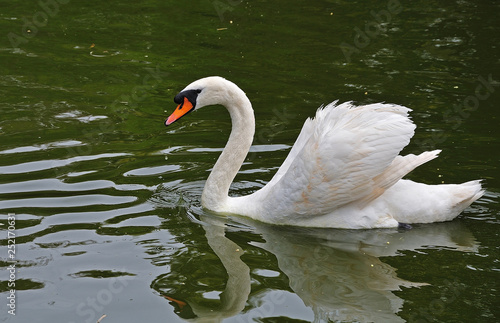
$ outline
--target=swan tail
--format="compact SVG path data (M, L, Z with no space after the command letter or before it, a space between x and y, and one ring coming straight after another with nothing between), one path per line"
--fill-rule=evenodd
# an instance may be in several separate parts
M427 223L449 221L455 218L470 205L484 194L480 179L460 184L449 184L429 185L402 179L387 191L384 196L396 220L403 223Z
M407 174L417 167L437 157L441 150L425 151L418 155L411 154L403 156L397 156L389 166L379 175L373 178L373 188L372 192L361 200L362 207L366 206L385 192L385 190L392 186Z
M457 186L453 195L454 199L452 200L452 204L450 208L451 212L449 212L457 216L466 208L472 204L473 202L482 197L485 191L483 189L481 184L481 180L475 180L467 182L457 185Z
M441 188L448 191L449 196L443 195L447 202L443 210L435 215L436 219L430 222L450 221L454 219L475 201L481 197L484 193L481 184L481 180L476 180L458 184L450 184L434 185L438 188Z

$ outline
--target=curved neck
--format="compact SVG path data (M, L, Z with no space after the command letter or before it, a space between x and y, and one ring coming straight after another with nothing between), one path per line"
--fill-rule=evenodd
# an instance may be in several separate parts
M255 120L251 104L244 92L232 83L229 83L224 96L225 102L220 102L229 111L232 122L232 129L227 143L223 151L219 157L210 174L205 185L202 196L202 205L207 208L214 211L224 211L228 196L230 186L240 168L243 163L252 143L255 129Z

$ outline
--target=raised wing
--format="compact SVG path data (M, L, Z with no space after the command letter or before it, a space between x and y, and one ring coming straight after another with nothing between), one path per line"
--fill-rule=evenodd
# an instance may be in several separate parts
M315 118L307 120L297 140L285 161L271 181L258 192L263 203L276 211L282 210L283 214L293 214L297 216L309 216L327 214L339 207L355 201L367 203L381 195L384 191L416 166L436 156L437 152L424 158L413 158L418 156L410 155L396 159L399 153L409 142L414 133L415 126L408 117L410 109L396 105L380 103L356 107L349 102L338 105L334 102L318 110Z

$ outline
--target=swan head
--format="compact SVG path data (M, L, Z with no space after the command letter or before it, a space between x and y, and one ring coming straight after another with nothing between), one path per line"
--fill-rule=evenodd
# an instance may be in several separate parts
M174 97L174 102L178 105L174 112L169 116L165 122L166 127L167 126L173 123L190 112L197 110L205 106L219 104L226 105L232 100L234 100L235 94L242 91L233 83L221 77L215 76L200 79L188 85Z

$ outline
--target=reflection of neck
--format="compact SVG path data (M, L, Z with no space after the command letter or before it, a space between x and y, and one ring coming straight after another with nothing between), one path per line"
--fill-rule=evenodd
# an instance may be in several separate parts
M249 268L240 258L242 251L240 247L232 241L225 237L224 227L211 225L210 228L206 228L206 234L208 242L221 261L228 274L228 279L225 290L221 295L221 310L226 312L232 316L243 310L250 291L250 272Z
M208 224L205 227L207 240L210 246L221 261L228 274L228 280L224 292L220 295L221 303L219 309L215 310L211 307L210 308L200 307L190 303L190 305L197 317L196 322L219 322L226 318L234 316L241 312L244 308L251 290L250 272L249 268L240 258L242 253L241 248L229 239L225 237L225 226Z
M232 129L227 143L222 153L214 166L212 171L208 178L203 191L202 198L202 205L207 208L214 211L224 211L224 206L228 198L229 188L241 166L251 146L255 129L255 121L252 107L250 102L243 91L233 84L228 81L226 102L223 103L230 114L232 122Z

